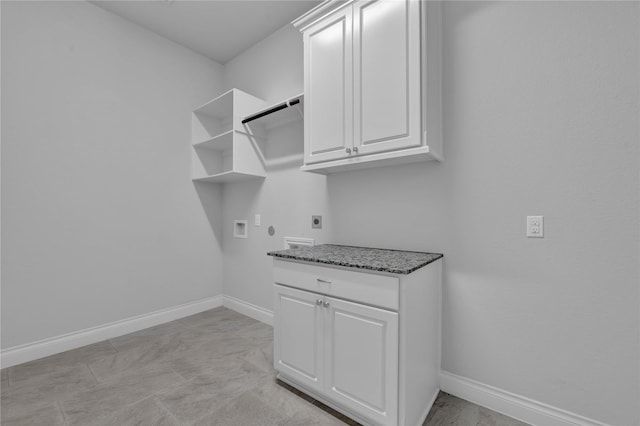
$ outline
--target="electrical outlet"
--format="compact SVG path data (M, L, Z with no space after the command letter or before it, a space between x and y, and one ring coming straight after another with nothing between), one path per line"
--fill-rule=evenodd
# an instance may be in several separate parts
M544 225L543 216L527 216L527 237L532 238L543 238L544 234Z
M313 215L312 218L312 228L315 229L322 229L322 216L318 215Z

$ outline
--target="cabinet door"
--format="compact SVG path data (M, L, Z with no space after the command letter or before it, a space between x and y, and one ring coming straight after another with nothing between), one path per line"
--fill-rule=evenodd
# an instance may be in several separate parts
M422 145L421 130L420 39L420 2L416 0L362 0L354 4L353 17L354 63L354 143L360 154L366 154L418 146Z
M274 324L274 368L292 379L313 390L320 391L324 388L323 352L323 317L322 306L316 303L321 297L311 293L277 285L275 285Z
M333 160L349 156L346 152L347 147L351 150L353 134L352 110L352 8L348 5L306 30L303 35L304 44L305 104L304 112L305 128L305 164Z
M377 423L395 425L398 421L398 313L332 298L326 298L329 302L328 319L325 345L326 381L325 392L335 401Z

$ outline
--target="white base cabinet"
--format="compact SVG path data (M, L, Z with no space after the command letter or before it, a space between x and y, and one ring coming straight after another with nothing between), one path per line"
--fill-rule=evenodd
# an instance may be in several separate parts
M350 417L365 424L388 425L421 425L438 393L438 373L440 366L440 305L441 259L407 275L377 274L274 259L274 365L280 379L296 387Z

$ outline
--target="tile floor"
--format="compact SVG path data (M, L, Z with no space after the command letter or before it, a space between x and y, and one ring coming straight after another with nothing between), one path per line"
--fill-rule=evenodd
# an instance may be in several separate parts
M19 425L67 426L116 425L341 425L355 423L284 384L275 381L272 363L272 328L226 308L218 308L169 323L27 363L1 370L1 422L2 426ZM520 422L441 392L425 423L430 426L446 425L523 426Z

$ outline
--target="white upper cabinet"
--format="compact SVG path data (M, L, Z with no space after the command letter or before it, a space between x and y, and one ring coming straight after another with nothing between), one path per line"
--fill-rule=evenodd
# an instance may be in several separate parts
M303 35L305 50L305 98L311 100L306 103L305 114L305 163L333 160L343 157L353 138L352 117L353 112L352 85L352 11L350 7L338 10L317 24L310 27Z
M420 26L419 3L414 1L367 0L354 3L354 110L356 114L354 122L354 144L358 149L358 153L363 154L417 146L421 146L420 95Z
M326 173L352 169L435 159L442 160L440 62L440 6L438 2L414 0L374 0L338 1L331 0L323 3L295 21L294 25L303 32L305 71L305 97L308 107L305 111L305 163L302 170Z

